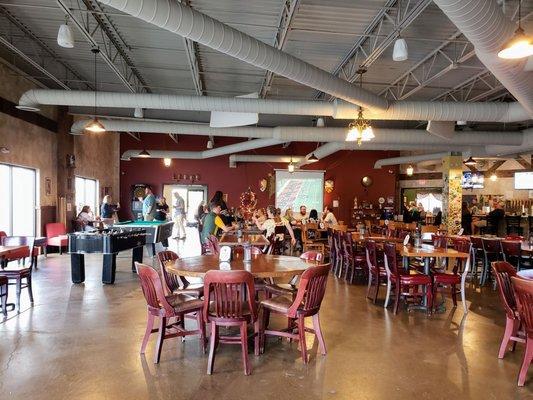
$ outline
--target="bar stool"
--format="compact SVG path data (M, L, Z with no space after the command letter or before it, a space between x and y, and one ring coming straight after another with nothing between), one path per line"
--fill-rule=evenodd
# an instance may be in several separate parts
M502 254L501 239L494 239L482 238L484 258L483 270L480 284L482 287L490 276L490 263L493 261L500 261L502 258Z

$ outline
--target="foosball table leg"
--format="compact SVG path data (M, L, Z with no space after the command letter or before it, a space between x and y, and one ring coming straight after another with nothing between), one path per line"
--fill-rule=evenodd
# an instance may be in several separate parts
M113 253L111 254L104 254L103 262L102 281L105 284L114 284L115 279L116 263L116 259L117 253Z
M132 272L134 273L138 272L136 271L135 262L137 262L142 263L143 259L143 252L144 246L141 246L133 248L132 253L132 265L131 263Z
M71 256L71 278L73 283L80 283L84 282L85 278L84 254L80 254L72 253Z

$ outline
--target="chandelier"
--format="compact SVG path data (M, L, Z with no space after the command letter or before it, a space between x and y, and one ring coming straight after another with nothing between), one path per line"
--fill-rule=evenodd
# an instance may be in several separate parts
M349 128L348 132L346 136L346 141L357 142L358 145L361 146L362 142L366 142L372 140L375 136L369 121L364 118L362 108L359 108L358 116L356 120L349 124Z

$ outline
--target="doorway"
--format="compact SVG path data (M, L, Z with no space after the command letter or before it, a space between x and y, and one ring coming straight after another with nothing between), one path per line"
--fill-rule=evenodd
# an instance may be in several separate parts
M170 208L170 215L174 216L174 199L174 193L178 192L184 200L185 202L186 215L187 225L196 225L195 215L199 206L202 201L207 202L207 186L201 185L175 185L165 184L163 187L163 196L166 198Z

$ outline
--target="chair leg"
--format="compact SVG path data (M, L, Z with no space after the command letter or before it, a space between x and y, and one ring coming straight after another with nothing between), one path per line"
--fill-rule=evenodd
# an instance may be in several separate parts
M159 334L157 342L154 363L158 364L160 359L162 348L163 343L165 336L166 326L167 322L167 318L165 317L160 317L160 321Z
M525 349L523 361L521 367L518 378L518 386L524 386L525 381L526 377L529 367L533 358L533 339L527 338L526 341L526 349Z
M266 334L265 336L264 332L268 326L269 322L270 311L267 309L262 308L262 321L260 327L260 353L264 353L265 344L266 338Z
M22 282L20 277L16 279L16 308L18 313L20 313L20 298L21 296Z
M141 345L140 354L144 354L150 336L152 332L154 321L154 315L153 315L149 313L148 316L147 324L145 334Z
M401 284L397 283L395 285L395 297L394 310L394 314L396 315L398 311L400 297L401 289Z
M501 343L499 351L498 356L499 359L503 359L509 343L511 336L515 333L516 329L515 320L512 319L506 316L506 324L504 334Z
M313 325L319 344L319 348L321 352L322 355L326 355L327 351L326 352L326 347L322 332L319 318L319 314L318 313L314 315L313 316Z
M390 279L387 279L387 289L385 302L384 304L384 308L387 308L389 303L390 297L391 287L391 283Z
M2 287L0 287L0 296L2 311L4 318L7 318L7 305L8 289L8 285L6 284L7 285L2 285Z
M303 362L306 364L308 363L307 350L305 334L305 329L304 318L303 316L299 316L297 321L298 327L299 338L301 354Z
M240 336L242 353L242 357L244 369L244 374L246 375L250 375L251 371L249 363L248 350L247 328L247 324L248 323L244 322L240 325Z
M451 295L454 307L457 307L457 292L456 285L451 285Z
M27 283L27 287L30 301L33 306L34 300L32 288L32 280L31 275L30 275L26 277Z
M261 323L259 319L259 317L254 323L254 355L259 357L260 353L260 327Z
M215 352L217 340L218 332L218 328L215 323L213 321L209 324L211 324L210 335L210 349L208 359L207 374L211 375L213 371L214 360L215 356Z
M203 320L201 311L197 311L196 316L199 332L200 330L200 343L202 352L205 354L206 350L206 338L205 325Z
M378 295L379 294L380 282L379 274L376 274L376 278L375 283L376 281L376 286L373 299L373 300L374 305L377 301Z
M433 298L434 300L433 293L433 286L430 282L430 284L426 285L427 308L427 312L429 316L430 315L432 314L433 306Z
M370 270L369 270L368 274L368 278L367 293L367 298L370 298L370 291L372 279L372 274Z

